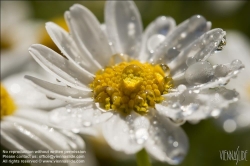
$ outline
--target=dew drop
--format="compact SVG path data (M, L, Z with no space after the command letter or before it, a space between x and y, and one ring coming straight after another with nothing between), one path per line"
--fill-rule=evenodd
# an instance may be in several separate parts
M164 72L166 74L164 75L169 75L170 74L170 70L168 66L165 64L160 64L160 66Z
M83 121L83 126L87 127L91 126L91 122L87 121L85 121L84 123Z
M45 96L50 100L55 100L55 98L49 96Z
M71 130L73 133L79 133L81 131L79 130L81 129L75 128Z
M229 70L225 65L218 65L219 66L216 66L214 75L216 76L214 77L224 77L228 74Z
M182 92L183 91L187 89L187 87L185 85L181 84L180 84L177 89Z
M186 65L189 66L190 66L196 63L197 61L198 60L194 57L188 57L186 61Z
M205 83L209 81L213 78L214 74L214 70L211 64L205 61L203 62L198 62L192 65L186 70L185 75L186 81L190 84L198 85L202 83Z
M231 63L231 70L237 70L243 68L244 66L241 61L236 59L235 61L234 59Z

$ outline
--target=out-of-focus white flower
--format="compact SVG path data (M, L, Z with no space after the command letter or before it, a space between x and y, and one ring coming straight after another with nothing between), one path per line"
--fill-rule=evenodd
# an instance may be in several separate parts
M217 14L219 14L221 16L227 16L233 14L243 6L247 1L240 1L236 0L228 1L224 1L218 0L220 1L207 1L204 3L209 9Z
M227 46L223 51L214 56L209 59L212 63L219 63L227 61L229 62L235 58L239 59L245 63L246 67L242 72L242 74L238 76L238 78L233 80L228 83L227 88L235 88L240 94L240 100L237 102L232 104L227 108L223 112L221 116L219 117L217 122L219 122L226 132L232 132L237 129L241 129L246 127L250 128L250 70L250 49L249 47L250 43L248 38L241 33L236 31L229 31L227 37L228 41Z
M62 150L66 151L79 150L85 150L85 145L82 139L78 136L71 132L67 131L54 129L48 126L49 123L47 113L48 112L32 108L24 108L19 106L15 104L11 97L1 83L1 145L10 150L28 151L45 150ZM61 165L72 165L70 164L58 164ZM38 163L33 165L39 165ZM51 165L49 164L43 164L46 165Z
M27 49L29 46L31 44L38 41L37 30L40 25L40 23L29 20L28 18L31 12L27 2L21 1L1 1L1 58L1 77L2 79L11 74L15 73L21 69L25 68L25 64L30 58Z
M207 60L211 54L222 50L225 43L225 32L221 29L210 29L212 24L200 15L193 16L176 27L175 22L171 17L162 16L157 18L143 31L140 15L136 6L132 1L107 1L105 11L105 23L102 27L93 14L86 8L78 4L74 5L64 14L70 29L70 34L52 22L46 23L46 29L55 43L67 59L47 47L37 44L31 46L29 50L34 59L45 69L65 85L59 85L29 76L25 76L33 85L50 97L61 99L71 103L65 107L59 108L52 111L50 118L54 125L64 129L71 129L76 132L88 132L95 134L91 127L101 123L101 130L105 139L112 148L117 151L122 151L128 154L133 154L144 148L157 159L172 164L177 164L182 161L188 150L188 140L186 135L177 123L181 123L187 120L196 121L209 117L216 117L220 114L222 109L238 99L238 93L233 90L229 90L223 87L231 78L236 76L240 70L244 67L239 60L235 60L228 64L212 66Z

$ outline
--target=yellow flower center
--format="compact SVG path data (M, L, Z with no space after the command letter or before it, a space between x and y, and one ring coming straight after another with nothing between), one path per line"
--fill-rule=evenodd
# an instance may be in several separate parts
M16 107L13 100L12 100L10 96L6 90L1 83L1 105L0 112L1 110L1 115L0 119L2 119L2 117L13 114L16 108Z
M167 93L169 89L173 87L173 83L172 79L169 75L169 70L168 66L162 64L160 65L154 65L147 63L141 63L135 60L131 60L133 61L119 63L119 64L107 67L104 69L97 72L94 81L89 85L93 89L95 101L100 103L100 106L108 110L112 109L126 114L133 110L141 114L147 113L149 107L154 107L156 103L160 103L164 98L160 95Z

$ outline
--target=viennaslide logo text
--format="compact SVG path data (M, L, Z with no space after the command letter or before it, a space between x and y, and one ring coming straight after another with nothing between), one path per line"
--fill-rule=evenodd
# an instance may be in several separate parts
M239 145L236 150L223 150L219 151L220 155L220 159L224 161L236 161L236 165L237 165L239 161L248 161L247 158L247 150L240 150Z

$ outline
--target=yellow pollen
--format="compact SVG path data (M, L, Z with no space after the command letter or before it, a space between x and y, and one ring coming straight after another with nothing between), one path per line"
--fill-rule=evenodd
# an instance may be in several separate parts
M248 83L247 88L248 99L250 100L250 83Z
M0 119L2 119L2 117L13 114L16 108L16 107L13 100L12 100L10 96L6 90L1 83L1 105L0 112L1 110L1 115Z
M162 94L168 93L169 89L173 88L173 83L172 79L168 74L167 78L165 75L170 69L165 65L154 65L147 63L141 63L135 60L131 60L133 61L119 63L119 64L107 67L104 69L97 72L94 81L89 85L93 89L95 101L100 103L101 106L107 110L115 110L126 114L131 112L133 110L141 114L147 113L149 107L153 108L155 105L155 103L159 103L163 101Z

